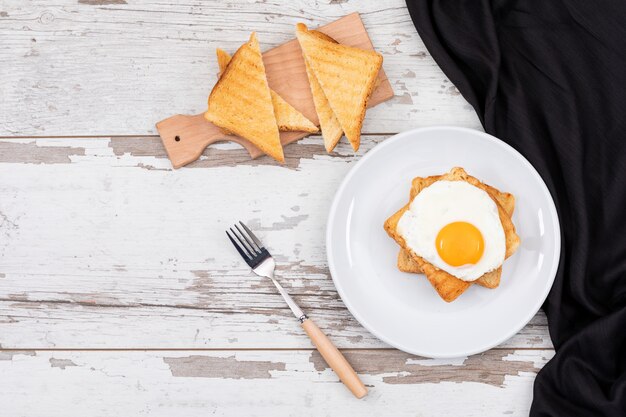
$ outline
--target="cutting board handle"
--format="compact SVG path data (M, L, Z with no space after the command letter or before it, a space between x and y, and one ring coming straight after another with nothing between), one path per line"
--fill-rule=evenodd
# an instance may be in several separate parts
M202 113L194 116L182 115L175 115L161 121L156 124L157 129L174 168L178 168L196 160L201 156L205 148L211 144L222 141L233 141L241 145L248 150L249 153L257 152L256 148L249 142L244 139L234 136L224 134L219 128L208 121L204 117Z

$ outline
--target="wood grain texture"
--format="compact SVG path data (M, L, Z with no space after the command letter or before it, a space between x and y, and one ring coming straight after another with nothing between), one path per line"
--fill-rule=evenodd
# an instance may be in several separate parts
M328 416L345 415L433 417L461 415L471 417L527 417L532 397L531 385L537 372L552 355L551 351L531 350L493 350L482 355L446 361L418 358L393 350L348 350L343 352L370 389L369 395L359 402L341 385L333 372L321 364L319 356L313 351L224 351L207 352L187 351L131 352L88 352L60 351L0 352L0 392L12 401L4 402L3 411L12 416L35 416L64 417L70 415L108 416L112 415L191 416L293 416Z
M396 94L395 98L368 111L364 126L364 133L394 133L414 127L441 124L478 127L479 123L474 112L434 63L412 25L403 0L326 2L268 0L261 2L231 0L217 1L158 2L153 0L135 0L120 4L97 1L90 5L73 0L34 1L4 0L1 7L0 24L0 60L3 64L0 88L3 98L0 102L0 136L121 135L156 134L154 123L173 114L196 114L205 110L207 95L216 80L217 66L213 53L218 46L232 52L249 37L249 31L256 30L265 50L294 38L294 26L298 21L314 28L356 11L360 13L374 46L384 57L384 68Z
M0 137L0 174L0 414L13 416L206 415L245 416L329 415L414 416L528 416L534 375L554 353L542 311L514 337L484 354L451 360L431 360L404 354L377 340L354 320L336 293L325 262L324 229L331 198L345 173L362 155L391 134L420 126L443 124L480 128L476 115L434 63L414 29L403 1L242 1L66 0L0 1ZM213 55L216 46L232 51L255 29L266 49L293 38L293 25L301 20L312 28L358 10L374 45L384 55L384 67L397 96L367 112L361 149L356 155L344 140L329 157L318 135L286 147L286 167L278 167L267 156L251 161L247 151L235 144L217 144L204 151L200 159L179 171L172 170L153 123L174 113L193 114L203 111L217 68ZM253 276L222 237L224 225L240 218L247 219L280 257L278 274L287 289L347 357L371 392L363 402L355 401L323 361L270 283Z
M269 281L253 276L222 234L225 226L242 217L260 234L278 260L278 273L286 287L339 347L387 347L362 328L342 305L330 278L326 262L324 228L331 199L343 175L358 158L347 143L340 143L333 157L326 154L320 136L312 137L286 148L289 169L278 167L267 156L251 162L246 151L230 143L218 149L207 149L201 159L184 170L173 171L157 137L129 138L2 139L0 145L4 160L0 167L0 236L0 344L5 348L205 348L307 348L312 346ZM550 348L544 315L540 315L504 346ZM365 136L359 154L365 153L386 136Z

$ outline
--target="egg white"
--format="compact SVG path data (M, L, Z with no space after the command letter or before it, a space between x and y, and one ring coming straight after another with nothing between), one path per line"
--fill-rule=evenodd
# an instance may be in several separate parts
M397 225L397 231L404 239L408 247L416 254L435 266L464 281L474 281L484 274L501 266L505 258L506 247L504 230L498 214L497 205L485 191L464 181L438 181L424 189L413 199L408 210L404 213ZM460 221L469 222L481 231L484 241L484 251L480 260L475 264L454 267L442 260L436 249L436 236L442 228L450 223Z

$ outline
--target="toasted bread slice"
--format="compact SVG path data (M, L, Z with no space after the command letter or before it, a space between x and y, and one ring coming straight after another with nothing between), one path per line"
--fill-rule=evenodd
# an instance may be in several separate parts
M373 90L383 59L381 55L374 51L365 50L331 42L311 33L304 24L298 23L296 34L305 58L318 81L325 95L345 134L355 151L360 147L360 133L366 109L367 101Z
M405 272L420 274L424 273L419 265L413 260L408 252L404 250L400 250L398 254L397 266L400 271ZM486 288L492 289L499 286L501 275L501 269L499 268L480 276L477 280L472 282L472 283L480 285Z
M218 75L218 79L222 75L231 59L231 56L225 51L217 47L216 51L217 61L219 70ZM219 128L223 133L227 135L233 135L233 133L223 128Z
M312 29L314 30L309 30L309 34L310 33L320 39L333 43L338 43L335 39L328 35L320 31L316 30Z
M502 207L510 218L513 213L515 205L515 199L512 194L502 192L495 188L485 184L488 192ZM404 272L423 274L423 272L419 266L405 250L401 249L398 255L397 264L399 269ZM413 180L410 195L411 199L427 186L431 184L442 176L435 176L425 178L417 177ZM493 271L478 278L475 283L487 288L496 288L500 283L500 274Z
M280 162L284 162L284 157L270 91L266 77L260 49L255 33L252 33L249 41L240 47L234 55L211 92L208 101L208 109L205 113L205 118L216 125L250 141L262 151Z
M447 302L453 301L471 285L471 282L461 280L438 268L428 262L413 252L406 244L405 240L396 230L398 222L404 213L409 209L410 202L386 220L384 227L389 236L393 238L409 255L413 261L415 261L431 283L442 299ZM487 192L492 198L497 206L500 220L504 229L506 250L505 258L511 256L518 248L520 241L510 217L497 200L490 192L490 188L475 178L470 176L461 168L453 168L450 172L441 176L428 184L429 185L438 180L461 181L465 181ZM495 282L497 276L501 273L501 267L489 273L494 276L487 278ZM412 196L411 201L425 186L421 188L418 186L416 190L417 194ZM428 177L432 179L437 177Z
M218 79L223 74L226 69L232 58L230 54L222 49L220 48L216 48L216 55L218 66Z
M319 82L314 74L308 61L305 59L305 66L313 98L314 104L319 121L325 148L328 153L332 152L343 135L343 131L329 103ZM337 43L334 39L318 31L313 30L309 33L333 43Z
M286 101L277 93L274 90L270 89L271 96L277 123L280 131L302 131L310 133L315 133L319 131L316 125ZM220 75L224 72L232 57L225 51L218 48L216 52Z
M272 101L278 125L280 131L302 131L310 133L315 133L320 130L308 119L301 113L282 98L279 94L272 90L271 90Z

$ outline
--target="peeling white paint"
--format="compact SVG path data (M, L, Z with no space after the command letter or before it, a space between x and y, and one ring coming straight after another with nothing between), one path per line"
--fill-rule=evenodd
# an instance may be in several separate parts
M464 415L469 417L526 416L532 399L532 377L524 375L508 375L504 388L473 382L438 382L415 384L388 384L383 381L390 376L400 376L404 371L381 374L359 373L370 392L364 400L356 401L332 372L317 372L309 361L309 353L300 351L238 351L202 352L193 351L159 352L97 352L37 352L36 356L19 356L19 366L9 361L0 361L0 393L12 400L4 402L3 411L9 415L64 417L68 415L87 415L91 416L132 415L170 416L174 413L189 416L219 415L224 416L289 416L296 410L299 416L340 415L397 416L416 416L432 417ZM186 377L182 375L173 376L166 358L184 358L195 357L217 367L223 358L225 367L219 373L229 378L213 378L196 374ZM50 361L60 357L77 365L65 369L51 368ZM446 371L462 377L467 368L460 366ZM495 364L485 362L485 373ZM264 370L274 368L268 377ZM535 360L530 355L524 359L530 362ZM237 378L248 373L252 378ZM241 369L232 366L238 363Z
M463 366L468 357L458 357L460 358L438 359L410 359L412 358L407 359L406 364L409 365L434 366L452 365L453 366Z
M266 50L294 38L295 23L303 21L313 27L324 24L355 11L360 13L374 45L384 58L383 65L390 81L403 79L409 95L369 110L364 125L364 133L397 132L412 127L446 124L480 128L479 120L460 95L437 94L440 80L445 77L433 59L429 56L412 23L403 0L328 2L230 1L219 7L210 2L196 2L192 5L174 2L157 3L147 0L122 4L124 0L84 0L97 5L90 6L75 0L62 2L51 8L46 1L32 1L27 13L15 2L2 6L8 17L2 19L1 37L11 48L0 49L0 61L8 68L20 68L20 71L7 71L3 79L6 86L0 106L3 122L0 126L0 135L74 135L122 135L155 134L155 123L174 114L197 114L205 110L208 92L216 81L217 65L214 52L217 47L233 51L246 40L251 30L257 31L262 49ZM33 34L24 37L24 28L28 28ZM421 113L410 112L418 106Z
M0 166L0 395L4 414L15 416L119 415L252 416L314 415L423 416L527 416L535 373L553 354L543 312L501 347L519 349L511 353L445 360L406 357L373 337L352 318L337 295L325 265L324 228L331 198L344 175L361 156L392 133L415 127L442 124L481 128L475 113L437 67L414 30L403 1L327 1L321 2L265 0L179 3L113 0L62 1L51 8L48 1L31 1L27 12L18 2L2 5L0 35L12 48L0 48L0 60L10 69L3 80L9 89L0 101L0 136L130 135L134 137L10 138L0 142L25 145L4 153ZM286 148L286 168L264 158L251 162L237 144L215 144L190 166L174 172L157 137L136 137L155 133L154 123L175 113L194 114L204 110L207 93L215 81L214 47L233 50L248 37L250 28L257 30L264 50L293 37L293 24L304 19L312 27L359 10L376 48L384 55L384 67L398 97L367 112L361 150L355 155L344 139L331 157L324 153L320 136L309 137ZM371 392L364 401L356 401L324 364L270 282L252 275L224 238L223 229L237 219L257 221L262 237L279 261L278 276L298 301L354 363ZM165 359L197 357L205 372L190 378L184 365L176 377ZM35 351L31 348L174 349L165 351Z
M346 170L358 160L345 140L338 146L337 154L345 157L309 154L306 147L322 141L318 136L302 140L305 152L296 171L273 165L220 167L207 150L210 169L185 169L153 172L136 166L143 163L166 168L170 163L165 157L141 156L161 149L158 137L133 139L131 152L120 153L120 147L112 148L110 138L64 138L21 140L23 144L60 149L84 148L84 155L71 155L71 163L55 164L0 163L0 192L3 197L0 211L6 220L0 228L9 238L0 240L0 270L5 276L0 281L0 314L12 319L0 321L0 343L9 347L216 347L311 347L270 281L254 276L227 241L223 231L240 218L253 226L278 261L277 276L340 347L387 347L356 323L339 299L327 269L324 230L331 199ZM527 328L503 346L550 348L544 316L540 314ZM364 136L360 153L364 153L386 136ZM276 184L280 184L280 195L276 195ZM204 329L196 336L195 328ZM0 139L0 144L14 139Z
M555 354L554 350L550 349L549 350L517 350L512 354L508 355L502 359L505 361L527 361L530 359L532 360L536 368L541 369Z

